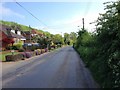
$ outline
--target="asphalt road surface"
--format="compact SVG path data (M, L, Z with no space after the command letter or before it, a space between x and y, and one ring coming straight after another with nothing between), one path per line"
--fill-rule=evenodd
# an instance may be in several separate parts
M23 61L14 62L6 64L7 63L3 64L3 69L2 86L4 88L97 88L98 86L92 77L91 73L89 71L85 66L83 62L73 48L69 46L59 49L52 52L47 53L43 55L37 56L33 58Z

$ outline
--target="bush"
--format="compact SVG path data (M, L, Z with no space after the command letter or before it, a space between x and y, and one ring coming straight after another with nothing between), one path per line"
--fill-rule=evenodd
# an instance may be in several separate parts
M32 53L30 52L25 52L26 58L28 58L32 57Z
M24 58L22 54L17 54L15 55L6 55L5 58L6 56L6 61L15 61L20 60Z
M27 52L22 52L24 53L20 53L22 54L24 58L29 58L33 56L34 54L35 53Z
M45 48L45 52L49 51L47 50L49 49Z
M41 54L46 52L45 51L44 49L41 49Z
M10 47L14 50L18 50L20 49L16 46L15 46Z
M30 52L32 57L33 55L34 57L34 52Z
M17 50L20 52L24 52L26 50L22 49Z
M17 43L13 45L12 49L16 50L20 50L18 49L22 48L22 44L21 43Z
M38 54L40 55L41 53L41 49L37 49Z
M20 53L23 55L23 59L27 58L26 57L26 55L24 51L23 53Z
M11 46L7 46L6 49L8 50L12 50L13 47Z
M39 55L38 51L37 50L33 51L35 52L35 55Z
M33 51L37 49L37 46L33 45L31 47L31 51Z

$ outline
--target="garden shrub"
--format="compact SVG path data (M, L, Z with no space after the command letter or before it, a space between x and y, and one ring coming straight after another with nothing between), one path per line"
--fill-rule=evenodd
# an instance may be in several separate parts
M17 50L20 52L24 52L25 50L21 48L22 49Z
M20 53L23 55L23 59L27 58L26 57L26 56L25 52Z
M30 47L31 51L33 51L39 48L38 47L38 46L33 45Z
M25 52L26 58L28 58L32 57L32 56L31 52Z
M41 54L45 53L45 49L41 49Z
M12 49L16 50L20 50L18 49L22 48L22 43L17 43L13 45Z
M49 51L47 50L49 49L45 48L45 52Z
M6 61L15 61L20 60L24 58L22 54L17 54L15 55L6 55Z
M37 49L38 55L42 54L41 53L41 49Z
M6 49L8 50L12 50L14 48L11 46L7 46Z
M35 52L30 52L31 54L31 56L35 56L34 53Z
M38 50L33 51L35 52L35 55L39 55Z

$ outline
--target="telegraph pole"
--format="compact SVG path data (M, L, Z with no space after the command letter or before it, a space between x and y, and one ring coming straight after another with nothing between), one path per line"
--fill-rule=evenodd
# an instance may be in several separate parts
M118 32L120 28L119 23L120 25L120 17L118 20ZM118 16L120 16L120 8L117 8L118 12ZM120 5L120 2L117 4Z
M83 31L84 29L84 18L82 18L83 26Z
M29 28L30 36L30 44L31 42L31 29L29 24Z

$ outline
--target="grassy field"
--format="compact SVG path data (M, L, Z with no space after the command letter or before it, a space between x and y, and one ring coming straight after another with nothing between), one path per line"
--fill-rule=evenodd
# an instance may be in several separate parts
M2 54L4 53L0 54L0 61L6 61L5 56L8 55L12 55L12 53L10 52L4 54ZM14 54L19 54L19 52L14 52Z

